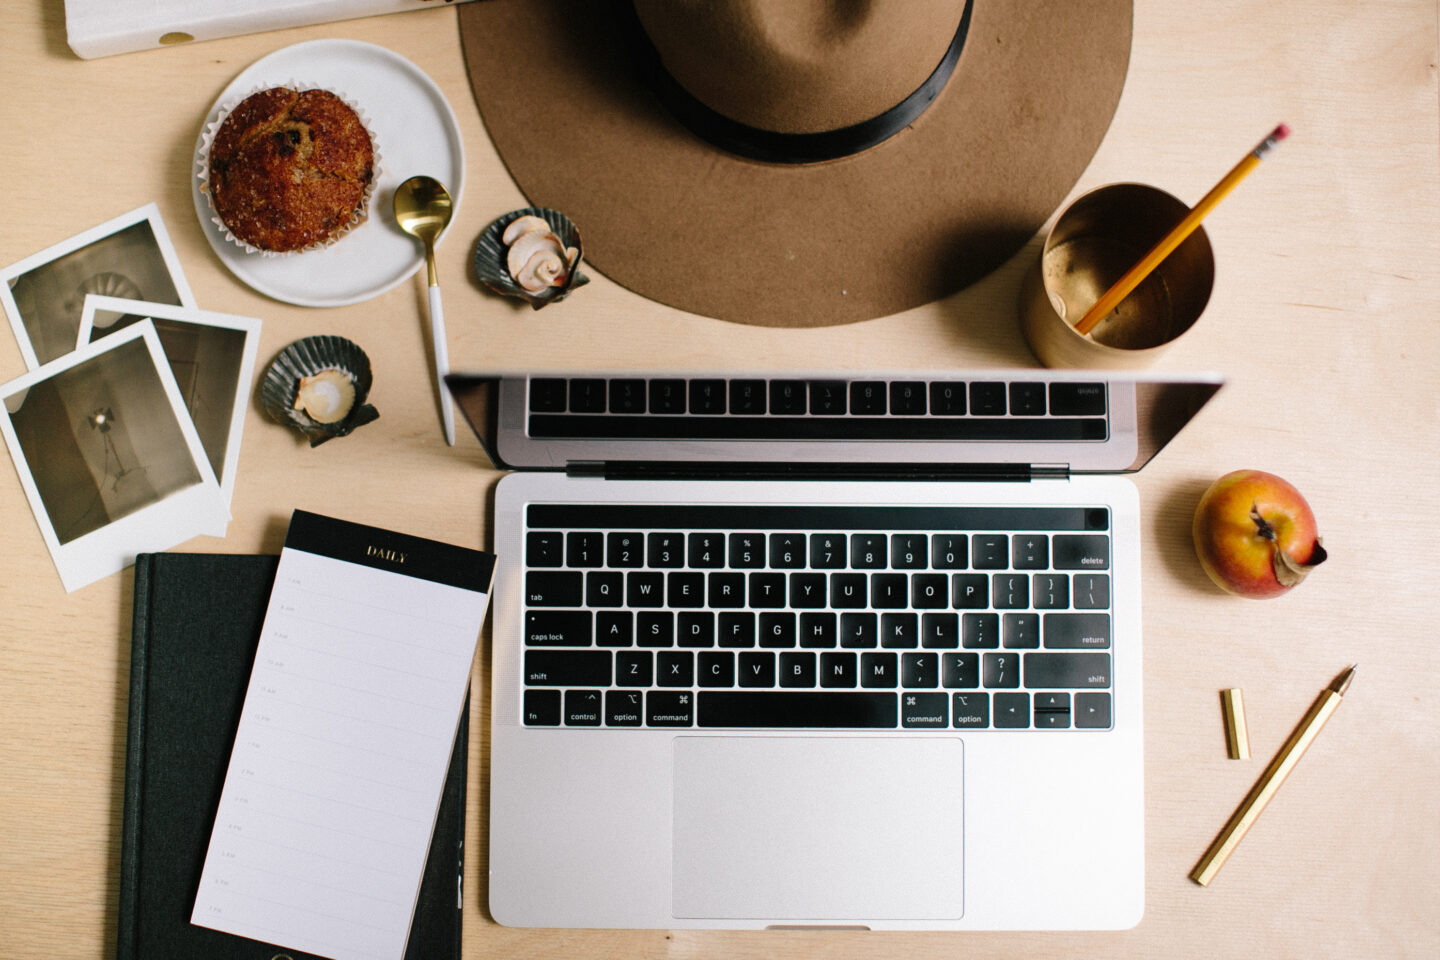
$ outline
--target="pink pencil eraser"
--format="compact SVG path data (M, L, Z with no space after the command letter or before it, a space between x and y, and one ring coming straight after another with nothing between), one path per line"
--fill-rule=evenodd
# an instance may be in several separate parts
M1276 140L1282 140L1290 134L1290 127L1286 124L1283 123L1276 127L1271 136Z

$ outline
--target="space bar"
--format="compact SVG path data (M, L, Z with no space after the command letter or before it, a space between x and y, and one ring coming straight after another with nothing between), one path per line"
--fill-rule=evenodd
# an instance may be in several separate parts
M897 697L892 693L777 691L701 691L698 695L697 727L791 728L894 728L898 720Z

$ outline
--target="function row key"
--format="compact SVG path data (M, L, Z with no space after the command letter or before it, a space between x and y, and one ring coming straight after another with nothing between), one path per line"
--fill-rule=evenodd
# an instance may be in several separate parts
M534 413L615 414L777 415L940 416L1042 416L1048 413L1059 416L1104 415L1106 387L1101 383L1058 383L1022 382L786 380L743 379L533 378L529 382L529 410Z

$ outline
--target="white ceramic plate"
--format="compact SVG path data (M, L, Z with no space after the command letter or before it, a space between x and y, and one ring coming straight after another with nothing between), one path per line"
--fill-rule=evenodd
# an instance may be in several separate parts
M329 88L355 103L368 119L379 150L381 167L367 220L328 248L293 255L265 257L245 250L226 239L192 169L191 182L194 203L204 233L221 261L241 280L262 294L296 305L321 307L346 305L371 299L411 277L424 261L422 245L396 226L391 208L395 188L407 178L425 173L445 184L458 208L463 195L465 166L463 142L455 116L439 87L413 63L382 47L354 40L324 39L295 44L265 56L240 73L219 96L202 124L196 150L197 164L205 128L218 118L221 106L260 87L292 83Z

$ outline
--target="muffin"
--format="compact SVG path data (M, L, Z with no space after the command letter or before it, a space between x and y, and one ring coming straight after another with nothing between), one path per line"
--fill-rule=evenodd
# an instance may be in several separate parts
M208 155L208 192L219 219L237 240L266 252L283 253L324 245L363 218L365 204L374 175L375 152L369 132L354 109L334 93L320 89L302 90L276 86L247 96L228 113L216 131Z

